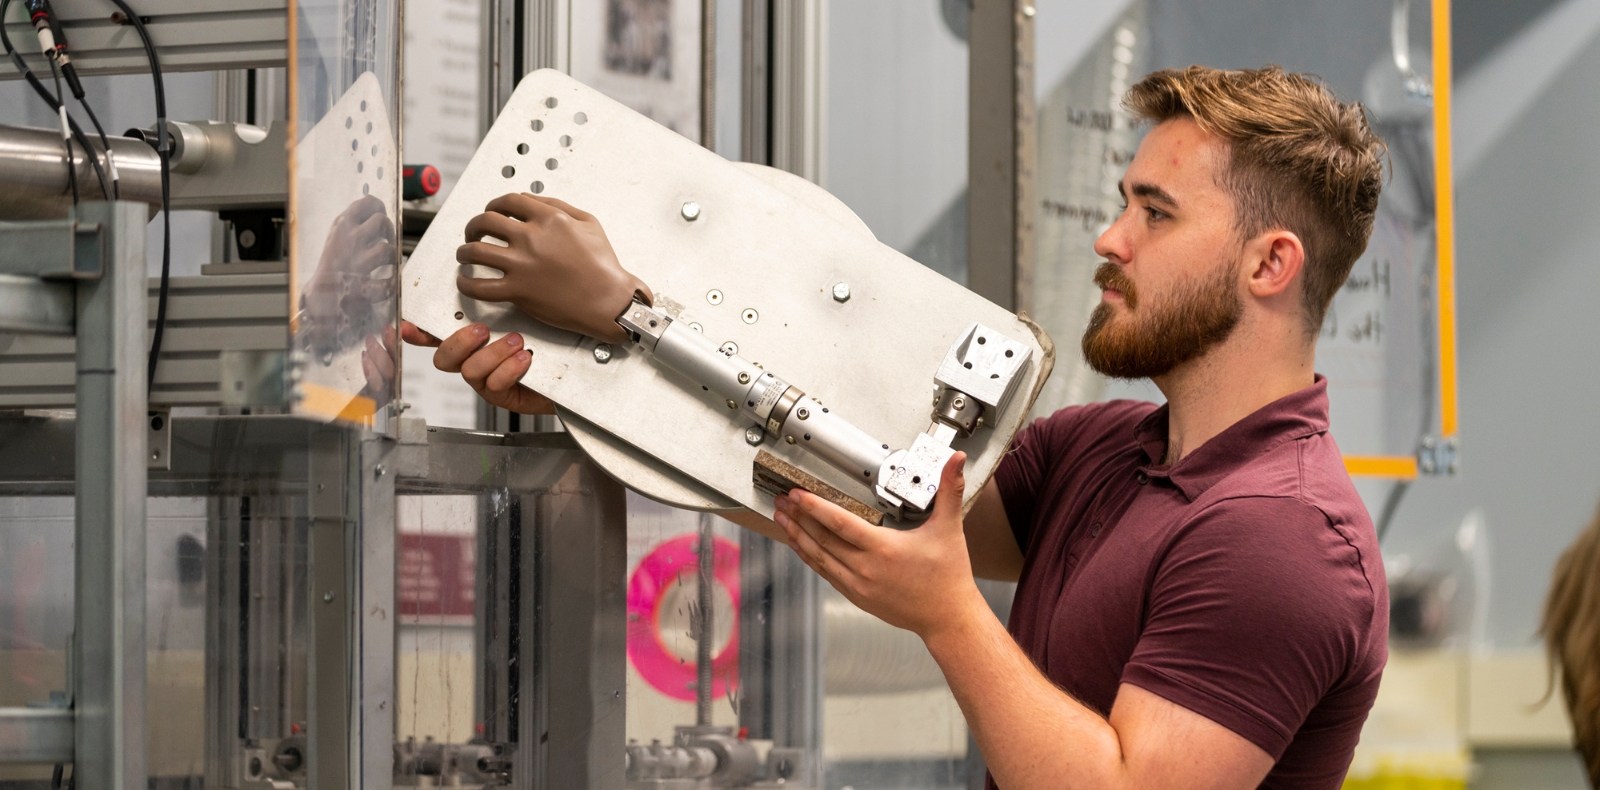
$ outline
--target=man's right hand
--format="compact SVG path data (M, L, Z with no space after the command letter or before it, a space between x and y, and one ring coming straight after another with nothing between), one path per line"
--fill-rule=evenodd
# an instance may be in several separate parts
M433 365L443 372L458 373L488 404L522 414L554 414L554 403L519 382L531 367L531 355L523 346L523 338L518 333L511 333L493 343L489 343L489 330L484 324L474 323L457 331L442 341L408 321L401 321L401 338L409 344L436 348Z

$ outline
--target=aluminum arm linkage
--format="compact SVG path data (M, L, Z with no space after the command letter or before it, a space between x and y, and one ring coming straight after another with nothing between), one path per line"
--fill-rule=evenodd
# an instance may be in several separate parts
M970 324L954 342L934 377L936 386L931 425L906 448L895 448L866 433L795 386L725 348L655 308L636 300L617 320L633 341L666 365L722 399L729 410L749 417L762 432L802 448L853 478L875 494L879 508L901 520L920 521L929 515L944 465L955 451L949 446L957 437L966 437L983 425L985 414L996 414L1005 406L1031 354L1031 348L979 324Z

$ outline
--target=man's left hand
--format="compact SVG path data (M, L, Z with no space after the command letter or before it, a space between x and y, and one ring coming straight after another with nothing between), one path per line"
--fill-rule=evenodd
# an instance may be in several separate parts
M905 531L876 527L801 488L777 498L776 522L784 529L791 546L806 563L857 606L891 624L911 631L925 638L977 614L991 616L972 573L963 526L962 509L965 454L957 452L944 467L932 514L920 527Z

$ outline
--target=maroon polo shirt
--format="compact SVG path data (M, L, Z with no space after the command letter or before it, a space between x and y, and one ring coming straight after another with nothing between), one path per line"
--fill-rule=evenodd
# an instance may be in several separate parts
M1326 383L1319 375L1313 385L1274 402L1226 429L1176 464L1165 465L1168 407L1131 400L1063 409L1020 432L994 477L1025 560L1008 628L1025 653L1060 687L1101 714L1109 714L1121 683L1134 684L1218 723L1264 749L1277 763L1261 788L1339 788L1376 692L1387 654L1388 602L1384 573L1372 524L1329 433Z

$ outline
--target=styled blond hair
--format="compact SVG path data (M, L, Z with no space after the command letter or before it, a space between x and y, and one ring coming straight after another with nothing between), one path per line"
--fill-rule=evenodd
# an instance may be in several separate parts
M1140 120L1156 123L1185 116L1229 145L1232 158L1222 184L1234 197L1240 238L1249 239L1269 230L1282 229L1297 234L1305 250L1304 293L1308 335L1318 333L1329 305L1369 241L1381 188L1384 144L1370 128L1361 104L1340 102L1320 81L1273 66L1262 69L1229 71L1195 66L1153 72L1129 90L1123 105Z
M1545 642L1553 685L1557 674L1574 728L1577 748L1582 756L1591 785L1600 788L1600 512L1595 519L1564 552L1555 566L1551 589L1546 601L1540 630Z

